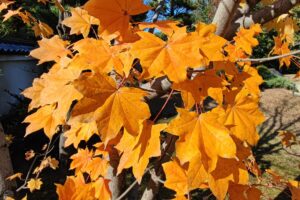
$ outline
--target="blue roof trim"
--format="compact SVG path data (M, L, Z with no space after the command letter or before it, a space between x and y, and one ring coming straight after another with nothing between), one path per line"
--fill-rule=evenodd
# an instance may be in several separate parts
M9 53L29 53L32 49L33 51L34 47L29 45L19 44L3 43L0 42L0 52Z

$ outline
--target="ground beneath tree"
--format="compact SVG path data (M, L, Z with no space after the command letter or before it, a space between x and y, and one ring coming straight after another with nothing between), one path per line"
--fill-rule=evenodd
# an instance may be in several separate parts
M282 148L278 131L281 130L287 130L291 131L297 135L297 139L300 140L300 97L293 95L292 91L281 89L269 89L262 92L262 97L260 102L260 106L266 117L266 121L259 127L261 138L255 149L256 159L262 169L271 169L275 171L286 179L300 180L300 158L289 154ZM264 194L263 199L288 199L288 191L282 191L272 188L262 189ZM292 147L291 151L300 153L300 145Z

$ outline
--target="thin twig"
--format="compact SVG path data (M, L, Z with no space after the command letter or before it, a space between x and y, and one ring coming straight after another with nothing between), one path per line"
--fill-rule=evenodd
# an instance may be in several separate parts
M16 192L22 191L21 190L26 188L26 185L28 181L30 175L34 165L37 160L37 158L40 156L36 156L33 161L30 167L25 179L24 184L20 186L20 187L16 189Z
M122 200L122 198L124 198L130 191L138 182L137 178L120 196L115 200ZM148 173L149 171L149 170L154 166L150 167L146 169L144 174Z
M237 62L252 62L261 63L269 61L275 60L286 57L296 55L294 54L299 54L300 52L300 50L298 50L285 54L277 56L270 57L264 58L250 58L242 59L238 59Z
M162 9L165 2L165 0L161 0L158 5L155 9L154 14L152 18L152 22L156 22L158 20L160 13L161 9ZM154 28L150 28L149 31L150 33L154 33Z
M47 149L43 154L36 155L32 163L31 164L25 179L23 184L18 188L17 187L16 192L18 192L22 190L22 189L26 189L26 186L29 178L32 173L31 172L33 169L34 165L39 157L43 157L42 161L43 160L45 160L45 159L50 152L54 149L55 141L56 143L58 137L53 141L53 145L50 147L52 140L50 140L48 144ZM35 178L36 179L37 179L40 173L41 172L38 172Z
M168 96L168 97L165 102L163 106L162 107L159 112L154 119L153 122L157 122L156 121L162 112L165 108L171 97L174 91L173 89L172 89L169 95Z
M300 59L300 57L295 55L292 56L298 59Z
M283 147L283 150L287 153L294 156L299 157L300 157L300 154L295 153L288 150L287 149L286 147Z

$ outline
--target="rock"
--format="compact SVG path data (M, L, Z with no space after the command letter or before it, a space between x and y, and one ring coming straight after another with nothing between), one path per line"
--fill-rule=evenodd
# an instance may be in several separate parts
M282 76L282 74L274 68L268 68L271 73L276 76Z

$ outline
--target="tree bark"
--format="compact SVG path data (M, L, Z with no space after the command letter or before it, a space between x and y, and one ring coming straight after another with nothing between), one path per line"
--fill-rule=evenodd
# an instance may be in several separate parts
M213 23L217 25L217 27L216 34L222 36L223 36L229 26L232 19L239 5L240 0L221 0L219 4L213 20Z
M0 124L0 166L0 197L7 191L11 189L14 184L14 182L10 182L6 181L6 178L11 175L13 174L13 170L11 160L10 158L8 146L5 140L5 137L3 128L1 122Z
M110 164L110 165L108 169L107 175L105 178L110 180L109 184L109 188L112 194L112 195L111 199L113 200L117 199L120 195L121 193L121 189L123 181L123 175L122 173L117 176L116 174L116 170L118 166L119 162L119 158L120 158L116 149L112 149L109 156Z
M278 1L257 11L251 12L246 15L242 16L231 23L230 29L228 29L225 34L224 32L224 37L227 39L231 39L234 35L237 30L241 27L249 28L251 25L257 23L264 24L285 13L286 13L298 4L300 3L300 0L278 0Z

